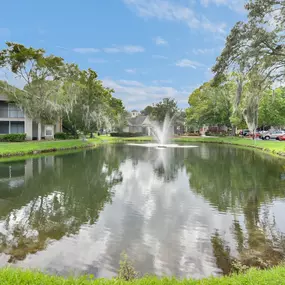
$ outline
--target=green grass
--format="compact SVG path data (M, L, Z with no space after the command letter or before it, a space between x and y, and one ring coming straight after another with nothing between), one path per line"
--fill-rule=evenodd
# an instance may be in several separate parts
M178 284L197 285L236 285L240 284L245 285L276 285L285 284L285 267L277 267L266 271L260 271L253 269L249 270L245 275L234 275L230 277L212 278L197 280L180 280L173 278L169 278L159 279L155 277L148 277L128 282L115 279L110 280L104 279L91 280L86 277L65 279L61 277L45 275L44 273L29 271L24 271L17 269L5 268L0 270L0 284L3 285L114 285L125 285L129 284L138 285L174 285Z
M0 143L0 156L3 157L25 155L42 153L43 152L49 152L53 151L77 149L91 147L105 143L117 142L118 140L115 138L105 136L101 136L93 139L89 139L89 140L85 142L80 139L76 140L49 141L33 141L17 143Z
M237 145L245 147L255 148L266 151L274 153L283 153L285 156L285 142L274 140L270 141L264 140L254 140L245 138L233 137L200 137L179 137L174 139L174 141L179 142L203 142L208 143L206 142L216 143Z

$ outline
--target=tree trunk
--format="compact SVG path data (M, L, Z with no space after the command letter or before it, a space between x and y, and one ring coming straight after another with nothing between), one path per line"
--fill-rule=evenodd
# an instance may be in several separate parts
M237 127L234 125L232 125L232 129L231 136L235 136L236 134Z

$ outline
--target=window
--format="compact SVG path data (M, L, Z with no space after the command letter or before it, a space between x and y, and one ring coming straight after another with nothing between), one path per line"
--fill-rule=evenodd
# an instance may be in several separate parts
M48 136L53 136L53 128L51 126L47 126L45 131L45 135Z
M24 114L22 110L13 103L9 103L8 106L8 117L11 118L23 118L24 116Z
M24 126L24 122L10 122L11 126L10 124L10 133L13 134L21 133L25 133Z
M9 122L4 121L0 121L0 134L9 134Z

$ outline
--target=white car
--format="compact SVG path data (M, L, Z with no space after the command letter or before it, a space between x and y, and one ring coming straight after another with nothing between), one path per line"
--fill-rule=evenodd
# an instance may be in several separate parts
M264 140L276 139L280 136L285 134L285 131L268 131L270 132L263 133L261 138Z

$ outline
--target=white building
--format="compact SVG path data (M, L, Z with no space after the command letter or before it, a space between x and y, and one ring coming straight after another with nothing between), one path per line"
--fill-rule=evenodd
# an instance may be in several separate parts
M127 122L127 126L125 127L123 131L125 132L134 133L142 133L149 136L151 135L151 122L149 116L140 115L140 114L138 111L134 110L130 112L132 113L131 114L130 118L128 118Z
M0 134L7 134L26 133L26 139L29 140L35 139L40 140L43 138L46 139L54 139L54 132L62 132L62 127L61 122L59 122L55 125L47 125L36 122L26 116L23 110L22 110L13 103L8 100L7 96L3 95L0 95Z

